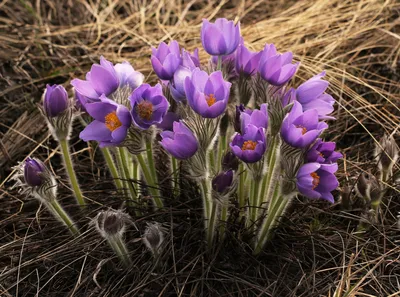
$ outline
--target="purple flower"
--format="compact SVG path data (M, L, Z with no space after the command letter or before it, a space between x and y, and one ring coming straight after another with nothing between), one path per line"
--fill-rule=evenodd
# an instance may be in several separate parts
M281 99L282 105L284 107L285 107L291 103L293 103L296 99L296 90L294 88L290 88L290 89L286 91L283 95Z
M93 64L90 71L86 75L86 80L74 79L70 83L75 87L76 91L85 96L92 99L98 99L103 94L106 96L108 96L114 92L118 87L120 83L117 73L112 63L106 60L102 55L100 59L100 64Z
M335 190L338 186L338 181L334 174L337 171L338 167L337 163L331 164L307 163L302 166L299 170L297 176L297 187L300 193L306 196L311 199L317 199L321 198L333 203L334 199L331 193L331 191Z
M214 56L223 56L228 55L234 52L238 46L240 41L240 24L234 25L233 21L229 21L224 18L218 18L214 24L203 18L203 22L201 30L201 38L202 44L207 53Z
M179 115L173 112L167 112L165 116L163 118L162 122L158 124L156 124L157 128L158 128L164 131L166 130L171 131L173 130L173 126L174 122L178 122L181 118Z
M196 68L192 73L191 77L186 77L185 82L185 91L189 105L195 112L206 118L215 118L224 113L229 99L231 83L224 81L221 71L212 72L209 76L206 72Z
M41 161L31 158L27 158L24 165L24 179L26 184L32 187L39 186L43 183L43 179L40 174L45 171L45 167L43 163Z
M124 62L116 64L114 68L117 74L119 81L119 87L123 87L127 85L133 90L135 89L142 84L144 80L144 76L141 72L135 71L131 64L129 62L125 61Z
M85 96L84 96L78 92L74 92L75 94L75 107L79 110L86 112L86 104L91 103L98 102L101 100L97 99L92 99Z
M292 109L289 114L285 118L282 123L281 132L282 138L289 144L294 147L301 148L307 147L309 145L320 135L322 131L328 127L326 123L318 121L318 112L314 109L303 112L301 104L299 102L295 101Z
M296 72L298 64L291 64L293 56L291 52L287 52L283 54L277 53L275 46L272 44L266 44L260 58L259 65L259 71L262 78L272 85L276 86L280 86L284 84L290 80Z
M46 84L46 92L45 92L43 105L46 116L51 118L56 117L60 114L64 112L68 107L68 95L64 87L60 85L55 85L51 86Z
M157 49L152 46L152 51L151 62L154 70L156 74L160 79L165 80L171 80L175 72L178 68L181 63L181 58L179 46L178 42L173 40L168 45L164 42L160 43L159 47Z
M192 131L183 124L182 121L173 123L173 131L165 131L161 133L162 141L159 142L162 147L169 153L173 156L178 159L187 159L193 156L196 152L198 148L198 142Z
M326 75L324 70L321 74L316 75L299 86L296 91L296 99L300 102L302 106L304 111L312 109L317 109L318 113L320 119L334 119L334 117L326 116L334 111L333 105L335 101L330 95L324 93L326 90L329 84L328 82L321 79Z
M317 162L323 164L328 164L336 162L336 161L344 156L341 153L334 151L336 146L337 145L333 142L323 142L322 139L317 139L316 143L313 145L307 153L306 158L307 162Z
M244 45L245 44L240 44L237 49L236 52L236 61L235 65L237 73L244 73L244 74L249 76L254 74L257 73L258 68L262 52L253 52L247 49Z
M245 129L243 136L237 132L230 145L230 147L233 152L238 158L247 163L254 163L260 160L265 152L266 148L266 141L264 128L257 128L256 126L249 124Z
M221 194L225 194L230 188L232 186L233 178L233 171L231 170L227 170L229 171L219 173L219 174L214 177L212 181L212 186L213 190Z
M258 128L262 127L263 128L267 129L268 125L268 104L263 104L260 106L260 110L255 109L253 110L248 110L241 112L240 116L241 126L241 131L245 131L245 128L250 124L255 126Z
M163 94L161 85L157 84L156 86L152 87L148 84L142 84L141 86L134 90L129 98L132 106L131 113L134 123L138 126L143 129L147 129L154 124L161 123L169 107L169 103Z
M193 55L183 49L182 52L182 63L175 72L172 83L169 85L172 97L178 102L184 101L186 97L184 88L184 84L186 77L191 76L192 72L195 68L200 66L198 54L198 48L194 51Z
M132 121L129 110L124 106L118 104L102 95L99 102L90 103L85 106L87 111L94 119L80 134L80 138L85 141L95 140L100 142L100 147L113 146L117 145L124 141L127 135L127 133Z

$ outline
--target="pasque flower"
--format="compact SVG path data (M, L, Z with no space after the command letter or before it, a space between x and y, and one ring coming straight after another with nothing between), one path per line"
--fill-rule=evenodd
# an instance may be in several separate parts
M159 142L162 147L173 156L178 159L187 159L193 156L196 152L198 148L198 142L192 131L183 124L182 121L173 123L173 131L165 131L161 133L162 141Z
M296 91L296 97L297 101L301 103L304 111L312 109L316 109L318 111L318 115L320 119L334 119L333 117L327 116L334 111L333 105L335 101L330 95L325 93L326 90L329 84L328 82L322 79L325 75L325 71L324 71L308 80L299 86Z
M159 84L153 87L148 84L143 84L134 91L129 98L131 103L131 113L133 120L136 125L142 129L148 129L152 125L156 124L161 123L169 107L169 103L163 94L161 85Z
M64 87L60 85L55 85L51 86L46 84L46 92L45 92L43 105L46 116L52 118L57 116L64 112L69 106L69 102L68 95Z
M245 44L239 44L239 45L236 51L236 57L235 64L236 70L238 73L242 73L249 76L257 73L260 59L261 57L262 52L253 52L247 49L244 45Z
M185 82L185 91L189 105L195 112L206 118L215 118L224 113L229 99L231 83L224 80L221 71L214 72L209 75L205 72L198 69L193 70L191 77L186 77Z
M229 171L222 172L215 176L212 181L212 186L213 190L221 194L225 193L229 190L232 185L233 179L233 171L231 170L227 170Z
M156 123L157 128L158 128L164 131L167 130L172 131L173 129L173 124L174 122L178 122L181 118L177 113L171 112L167 112L163 118L162 122L157 124Z
M288 52L281 54L277 52L275 46L272 44L266 44L260 58L259 65L259 71L262 78L272 85L276 86L280 86L284 84L290 80L296 72L298 64L292 64L292 60L293 56L291 52Z
M129 86L132 91L142 84L144 80L144 76L141 72L137 71L135 71L131 64L129 62L125 61L124 62L116 64L114 67L115 70L119 80L119 87Z
M259 128L251 124L246 126L243 136L237 132L230 145L230 147L233 152L238 158L247 163L254 163L260 160L265 152L266 148L266 143L265 132L264 128Z
M192 72L195 68L200 66L198 54L198 49L196 49L192 55L184 49L182 51L182 60L181 64L175 72L171 84L169 84L172 97L178 102L186 100L186 96L184 88L184 84L186 77L191 76Z
M228 55L234 52L238 46L240 41L240 24L235 25L233 21L229 21L224 18L218 18L215 23L211 23L204 18L201 30L201 38L202 44L207 53L214 56L223 56Z
M152 51L151 62L154 70L156 74L160 79L165 80L171 80L175 72L178 68L181 63L181 57L180 52L179 45L177 41L173 40L168 45L164 42L160 43L159 47L157 49L152 46Z
M316 162L321 163L328 164L336 162L339 158L342 158L342 154L338 152L335 151L336 144L333 142L325 142L321 140L323 139L317 139L317 140L307 153L306 158L307 162Z
M299 148L303 148L311 144L320 135L322 131L329 126L324 122L318 122L318 112L314 109L303 112L302 107L300 103L296 101L293 106L292 109L283 121L281 129L281 134L286 143L290 144L291 146Z
M27 158L24 165L23 169L24 179L26 184L32 187L38 186L42 185L43 181L43 179L41 175L45 170L45 168L44 164L40 161L36 159L31 158Z
M100 142L100 147L115 146L119 144L125 140L127 133L132 121L129 110L124 106L118 104L102 95L100 98L100 102L97 102L86 104L86 110L94 119L80 134L80 138L86 141L95 140Z
M245 131L246 126L250 124L251 124L259 128L261 127L267 129L268 125L268 104L261 104L260 109L248 110L248 109L242 112L241 112L240 116L241 126L241 131Z
M338 186L338 181L334 174L337 171L338 167L336 163L332 164L322 164L314 162L305 164L299 169L297 176L297 187L300 193L312 199L316 199L320 198L324 199L333 203L334 199L331 193L331 191L335 190Z

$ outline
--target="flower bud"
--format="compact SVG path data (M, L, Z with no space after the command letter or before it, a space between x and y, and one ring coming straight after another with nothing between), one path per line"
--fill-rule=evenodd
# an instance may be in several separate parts
M239 160L235 155L233 152L229 151L222 157L221 164L222 170L227 171L231 169L232 170L237 171L239 166Z
M113 237L118 237L122 236L126 228L126 224L130 219L129 215L125 213L121 210L109 210L105 211L102 211L98 213L93 222L97 230L103 238L107 239Z
M45 171L45 165L40 161L35 159L29 158L27 158L25 162L24 169L24 179L26 184L32 187L41 186L43 182L43 178L40 174Z
M359 178L355 188L357 195L361 198L363 198L370 202L372 202L379 201L381 197L381 193L382 193L380 186L377 180L373 175L366 173L362 173Z
M375 152L378 159L378 166L383 172L383 176L385 180L391 176L393 167L396 163L399 157L399 148L394 140L393 136L389 136L385 135L376 146Z
M147 227L144 234L142 238L143 242L146 246L153 254L155 256L157 256L164 241L164 228L162 228L160 224L156 223L147 223Z
M228 171L220 173L213 178L212 183L213 190L221 194L224 194L229 191L230 187L232 186L233 178L233 172L232 170L228 170Z
M64 87L60 85L55 85L51 86L46 84L46 90L43 103L44 111L47 117L51 118L56 117L65 111L68 107L68 95Z

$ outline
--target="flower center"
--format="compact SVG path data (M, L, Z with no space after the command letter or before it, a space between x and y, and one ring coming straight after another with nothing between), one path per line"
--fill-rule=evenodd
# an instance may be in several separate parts
M105 116L105 124L107 128L111 131L113 131L122 126L122 124L118 117L115 110Z
M297 128L301 128L302 130L302 135L304 135L307 131L307 130L304 126L300 125L296 125Z
M258 143L250 140L248 140L244 142L242 146L242 150L255 150L257 144Z
M153 113L153 104L149 101L145 100L141 102L136 106L136 110L138 114L141 119L150 120Z
M214 95L215 94L208 94L210 95L206 95L206 100L209 107L210 107L214 104L216 103L216 99Z
M320 181L320 176L317 176L319 175L315 172L314 172L310 174L313 179L312 183L313 187L312 188L313 190L319 185Z

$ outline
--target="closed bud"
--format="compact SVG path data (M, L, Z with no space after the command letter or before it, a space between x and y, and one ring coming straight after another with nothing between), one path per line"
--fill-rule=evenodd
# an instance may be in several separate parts
M126 227L126 223L130 221L129 215L125 213L121 210L108 210L99 212L93 222L97 230L101 235L102 237L107 239L111 237L118 237L122 236L125 231Z
M385 135L376 146L375 153L378 159L378 166L382 173L382 177L384 181L391 177L393 167L396 163L399 157L399 149L393 136L389 136Z
M239 166L239 160L236 156L232 151L227 151L229 152L226 152L221 161L221 164L222 170L226 171L230 170L237 171Z
M228 170L228 171L220 173L213 178L212 183L213 190L221 194L223 194L227 193L230 189L232 185L233 181L233 172L232 170Z
M55 117L59 115L65 111L69 107L69 102L68 95L64 87L60 85L52 85L54 86L47 85L44 97L43 105L45 113L47 117Z
M144 234L142 238L143 242L146 246L153 254L154 257L157 257L160 251L160 249L164 241L164 228L162 228L160 224L156 223L147 223L147 227Z
M24 169L24 175L25 183L30 186L32 187L41 186L44 181L44 177L40 175L45 171L45 167L43 163L37 159L27 158L25 162Z
M373 175L366 173L362 173L359 178L355 188L356 190L357 195L361 198L363 198L372 203L374 203L378 201L380 201L382 192L381 188L377 180Z

